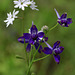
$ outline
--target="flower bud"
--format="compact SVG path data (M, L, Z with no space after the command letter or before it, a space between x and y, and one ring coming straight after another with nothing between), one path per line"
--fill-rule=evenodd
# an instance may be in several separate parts
M48 29L48 25L47 27L46 25L42 27L41 30L42 31L46 33L47 33Z

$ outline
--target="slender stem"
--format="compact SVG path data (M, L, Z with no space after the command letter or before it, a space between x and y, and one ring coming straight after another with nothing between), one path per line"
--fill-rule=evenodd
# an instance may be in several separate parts
M34 62L45 59L46 58L50 56L48 55L47 55L43 57L32 61Z
M23 30L23 34L24 32L24 27L25 29L24 20L25 22L24 18L24 14L26 13L22 12L23 19L22 20L22 24L23 28L22 26Z
M35 56L37 53L40 47L41 43L40 44L38 48L34 54L31 62L29 65L29 68L27 72L27 75L29 74L30 70L34 60Z
M28 56L26 50L26 45L25 40L24 38L24 43L25 55L27 64L29 65L28 60Z
M49 31L53 30L54 28L58 26L58 22L56 25L49 29Z
M33 59L31 60L34 60L35 56L37 53L40 47L41 43L40 43L38 47L38 48L33 56Z
M26 50L26 46L25 39L24 40L24 47L26 60L26 61L29 66L28 59L28 58ZM25 29L24 22L24 17L22 20L23 30L23 34L24 32L24 27ZM22 15L23 17L25 13L23 13Z
M28 58L26 50L26 46L25 39L24 40L24 45L25 55L27 64L29 65L28 60ZM24 32L24 22L23 24L23 34ZM23 20L24 20L24 19L23 18Z
M49 29L46 33L46 36L48 32L52 30L56 27L58 26L58 22L56 25Z
M33 46L31 44L31 51L29 53L29 65L31 61L32 49Z

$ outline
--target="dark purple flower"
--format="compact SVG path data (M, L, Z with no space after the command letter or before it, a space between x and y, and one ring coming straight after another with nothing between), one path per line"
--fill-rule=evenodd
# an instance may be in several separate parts
M43 37L45 38L43 39L47 41L48 40L47 36L46 38L44 32L39 32L35 24L34 26L32 22L32 27L30 29L29 33L23 33L23 36L19 37L18 40L19 42L24 43L25 40L25 43L29 43L28 44L26 49L28 53L31 49L31 44L34 45L35 45L36 50L39 46L39 42L42 41ZM42 47L41 45L38 51L41 52L39 51L43 48Z
M56 9L54 9L56 13L58 18L58 22L61 26L65 27L69 27L69 24L73 23L72 22L72 18L67 18L67 13L62 14L61 18L60 16Z
M45 47L44 50L41 50L46 54L52 54L53 53L54 58L58 65L60 61L60 57L59 54L63 52L64 48L65 47L60 46L59 48L60 42L61 41L58 41L54 43L53 48L46 42L44 43L46 43L48 47Z
M37 42L35 43L34 44L34 45L37 51L37 48L39 53L41 53L42 49L42 46ZM39 46L39 50L38 48Z

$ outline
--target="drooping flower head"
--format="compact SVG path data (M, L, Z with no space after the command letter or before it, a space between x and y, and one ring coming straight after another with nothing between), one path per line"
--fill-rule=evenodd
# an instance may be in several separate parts
M59 48L60 42L61 41L58 41L54 43L53 48L46 42L44 43L46 43L48 47L45 47L44 50L41 50L46 54L52 54L53 53L54 58L58 65L60 61L60 57L59 54L63 52L64 48L65 47L60 46Z
M69 27L69 26L72 22L72 18L67 18L67 13L62 14L61 18L60 16L56 9L54 9L57 15L58 19L58 23L63 27Z
M24 39L25 39L25 43L28 43L27 48L26 47L27 51L30 51L31 47L31 45L35 45L36 50L37 49L39 45L39 43L43 38L44 36L46 41L47 39L45 36L44 32L39 32L35 24L34 26L32 21L32 27L31 25L30 32L28 33L23 33L23 36L19 37L18 40L19 42L24 43ZM41 47L41 46L40 45L40 47Z

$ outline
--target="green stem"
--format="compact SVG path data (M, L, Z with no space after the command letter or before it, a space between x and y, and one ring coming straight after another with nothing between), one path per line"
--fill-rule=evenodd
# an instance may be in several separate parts
M29 65L27 52L26 50L26 46L25 39L24 40L24 47L26 60L26 63ZM23 32L24 33L25 26L24 23L25 22L24 17L25 12L22 12L22 16L23 16L22 20Z
M38 48L34 54L31 62L29 65L29 68L27 72L27 75L29 74L30 70L34 60L35 56L37 53L39 49L41 44L40 44Z
M52 30L56 27L58 26L58 22L57 24L48 30L45 34L46 36L48 32Z
M45 59L46 58L50 56L48 55L47 55L43 57L32 61L34 62Z
M31 51L29 53L29 65L31 61L32 49L33 46L31 44Z
M58 26L58 22L56 25L49 29L49 31L53 30L54 28Z
M25 40L24 38L24 43L25 55L27 64L29 65L28 60L28 56L26 50L26 45Z

